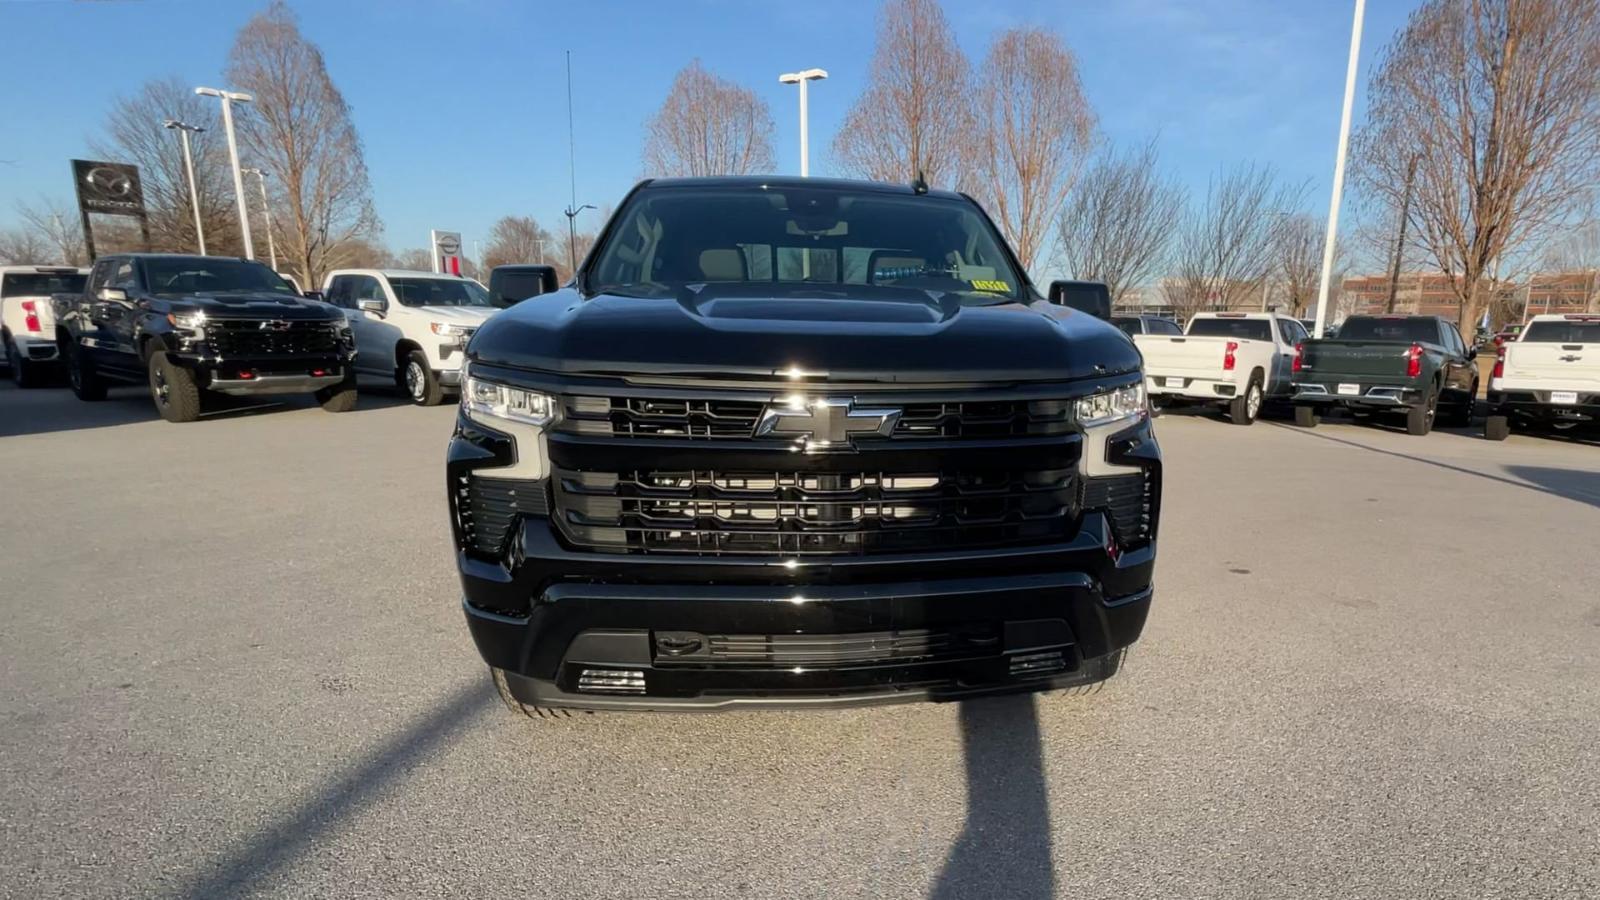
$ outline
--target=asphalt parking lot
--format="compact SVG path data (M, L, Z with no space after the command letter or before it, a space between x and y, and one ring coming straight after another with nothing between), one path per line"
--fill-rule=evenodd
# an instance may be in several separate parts
M587 897L1597 897L1600 880L1600 447L1516 435L1501 445L1447 430L1422 438L1335 421L1309 432L1271 421L1244 428L1189 414L1159 420L1168 469L1155 612L1125 671L1100 694L824 712L601 716L538 723L511 717L497 702L462 623L444 512L441 456L454 413L366 395L358 412L331 416L302 402L174 426L158 420L141 390L117 388L105 404L80 404L64 390L22 391L0 387L0 893L6 896Z

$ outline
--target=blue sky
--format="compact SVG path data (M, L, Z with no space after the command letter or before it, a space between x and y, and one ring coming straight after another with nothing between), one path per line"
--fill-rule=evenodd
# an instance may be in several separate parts
M425 245L430 227L461 230L469 248L503 214L533 215L551 229L561 225L569 187L563 50L573 51L578 202L613 205L639 175L643 124L659 105L675 72L695 56L713 72L757 90L774 111L779 170L798 169L797 92L775 80L778 73L817 65L831 73L810 95L813 174L831 173L829 141L863 84L872 51L876 3L854 0L760 3L737 0L518 2L511 0L303 0L293 4L305 34L320 44L363 138L385 239L395 250ZM1247 160L1273 164L1287 179L1308 181L1307 211L1326 213L1353 4L1347 0L945 0L946 13L974 66L997 31L1018 24L1042 25L1063 36L1078 56L1085 89L1106 139L1132 143L1159 134L1163 165L1199 193L1217 167ZM47 0L0 0L8 76L0 82L0 226L16 224L15 202L71 197L67 159L85 154L113 98L152 78L176 75L194 84L217 84L234 34L265 2L178 0L76 3ZM1361 83L1378 50L1404 22L1417 0L1370 0L1367 11Z

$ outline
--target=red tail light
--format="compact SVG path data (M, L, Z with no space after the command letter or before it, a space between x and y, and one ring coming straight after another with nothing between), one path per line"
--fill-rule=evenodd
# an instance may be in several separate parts
M1303 343L1298 343L1295 348L1295 352L1292 363L1292 372L1297 373L1301 372L1303 368L1303 359L1304 347Z
M1412 378L1420 377L1421 372L1421 362L1423 351L1422 345L1414 343L1410 348L1407 355L1407 377Z
M1235 353L1240 345L1234 341L1228 341L1226 345L1225 352L1224 363L1223 367L1225 371L1234 371L1236 362Z
M41 323L37 310L36 301L26 300L19 303L24 312L24 320L26 329L30 332L37 333L42 330Z
M1503 345L1496 347L1496 358L1491 375L1491 379L1498 379L1503 377L1505 363L1506 347Z

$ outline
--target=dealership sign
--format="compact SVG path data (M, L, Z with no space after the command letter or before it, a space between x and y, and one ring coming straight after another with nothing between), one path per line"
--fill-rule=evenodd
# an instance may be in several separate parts
M431 240L433 267L433 272L461 275L461 260L462 242L460 233L432 230L430 234Z
M148 222L138 167L132 164L76 159L71 161L75 187L86 247L91 260L96 256L92 224L89 214L117 215L138 218L146 250L150 245Z

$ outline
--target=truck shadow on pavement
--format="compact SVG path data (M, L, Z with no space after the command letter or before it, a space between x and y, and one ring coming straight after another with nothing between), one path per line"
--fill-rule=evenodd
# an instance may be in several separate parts
M162 420L144 387L118 385L110 389L105 400L97 402L81 402L67 389L50 387L24 390L0 384L0 437L102 428ZM300 408L315 408L312 398L295 396L280 400L256 400L212 395L207 397L199 423ZM363 388L354 412L410 405L410 399L394 387Z
M1307 437L1329 441L1383 455L1415 462L1527 490L1554 496L1593 506L1600 507L1600 472L1546 467L1510 465L1501 467L1513 477L1507 477L1410 454L1380 448L1356 441L1286 425L1274 425Z
M217 864L196 876L173 895L192 899L240 895L293 864L308 848L326 837L327 833L361 811L394 779L404 774L417 761L438 750L486 710L500 705L488 679L474 679L398 732L377 752L338 780L318 790L291 813L266 826L247 841L227 852Z
M1055 895L1048 793L1043 764L1040 728L1033 694L962 701L959 713L964 748L967 812L963 830L952 848L931 893L932 900L978 897L1017 898L1051 898Z

